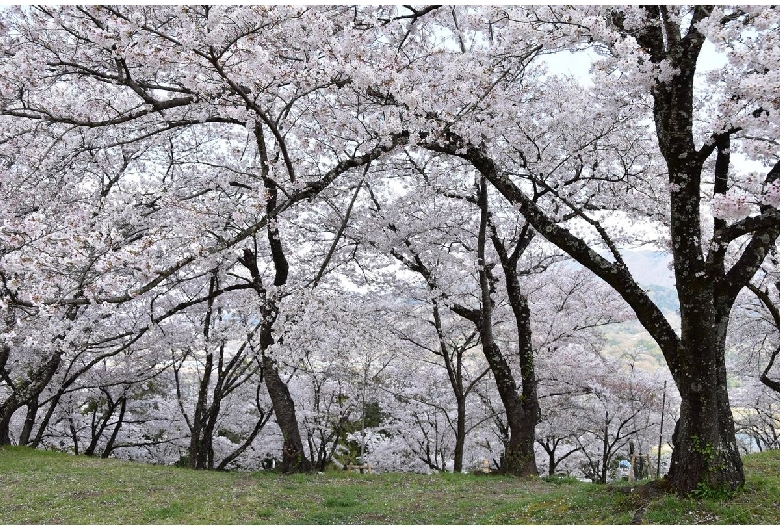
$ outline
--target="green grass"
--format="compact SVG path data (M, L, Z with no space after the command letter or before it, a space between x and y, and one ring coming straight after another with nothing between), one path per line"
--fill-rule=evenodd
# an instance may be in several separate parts
M501 476L384 474L372 475L344 472L288 476L271 473L208 472L67 455L54 452L8 447L0 449L0 524L440 524L629 524L637 506L635 497L627 489L627 484L602 486L563 480L519 479ZM780 450L746 457L747 483L743 491L727 500L683 500L668 496L651 501L644 522L660 524L673 523L775 524L780 510Z

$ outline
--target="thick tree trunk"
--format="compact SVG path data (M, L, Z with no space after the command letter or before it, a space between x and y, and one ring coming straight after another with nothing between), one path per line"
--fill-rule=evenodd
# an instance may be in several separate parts
M529 476L538 474L533 446L535 439L535 431L536 421L533 414L529 414L520 398L518 398L507 411L508 421L510 428L510 437L506 445L504 458L500 472L520 476Z
M13 402L7 401L0 409L0 446L7 445L11 445L10 428L10 423L14 412L22 405L17 405Z
M652 89L654 116L659 147L668 167L670 190L672 254L680 306L681 334L678 348L663 350L681 396L680 416L674 434L674 450L668 479L678 493L687 494L699 490L733 490L745 482L737 446L726 386L725 339L730 309L737 294L753 275L763 259L767 243L754 239L737 264L727 274L724 263L728 242L711 245L705 260L702 249L701 204L702 165L706 157L695 146L692 131L694 118L693 85L697 59L706 37L694 26L711 12L711 7L697 6L685 37L673 24L647 25L637 36L637 42L648 51L654 64L667 60L676 72L670 81L658 81ZM728 189L728 133L717 135L714 142L718 152L715 170L715 193L725 193ZM662 7L646 7L648 16L658 22L668 20L666 9ZM715 220L715 232L726 229L726 221Z
M674 371L674 375L681 397L680 416L673 435L674 448L668 479L677 492L699 492L703 493L735 489L744 484L744 472L736 440L734 422L728 398L725 362L725 343L712 333L705 333L701 327L697 327L694 340L689 347L688 358L692 359L683 369Z
M283 472L308 472L312 470L312 465L304 452L304 448L298 425L294 402L291 397L287 386L280 377L275 364L273 360L264 354L262 358L263 366L263 373L276 418L283 435L283 459L279 469Z
M700 484L712 489L733 489L744 482L727 395L724 348L715 337L724 336L730 308L740 289L747 285L778 236L778 230L773 227L755 232L738 261L728 272L724 272L725 251L728 241L715 245L704 260L701 244L700 190L703 155L693 148L690 126L685 125L684 116L691 117L690 109L679 108L683 97L673 91L672 95L660 91L656 93L656 126L661 147L669 166L671 195L672 245L680 309L682 336L677 335L659 309L636 282L623 262L611 263L600 256L582 240L556 224L508 178L501 174L485 150L473 146L459 149L457 138L447 145L433 145L432 149L468 159L509 200L516 206L531 224L549 240L593 272L619 292L660 347L681 394L683 404L669 479L680 495L690 494ZM780 178L780 162L770 173L768 180ZM716 300L720 307L720 323L716 322ZM701 459L702 451L713 456ZM692 74L688 86L692 91Z

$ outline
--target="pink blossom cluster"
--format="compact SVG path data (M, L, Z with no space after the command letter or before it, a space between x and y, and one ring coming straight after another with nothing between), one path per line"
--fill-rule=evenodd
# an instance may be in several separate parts
M731 192L726 194L715 194L712 201L712 214L717 218L728 220L738 220L747 217L751 212L751 203L744 194Z
M765 204L769 205L776 208L780 207L780 181L775 181L769 184L764 192L763 200Z

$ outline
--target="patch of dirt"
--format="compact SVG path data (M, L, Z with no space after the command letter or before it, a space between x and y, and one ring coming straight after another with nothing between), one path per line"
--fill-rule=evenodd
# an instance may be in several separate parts
M668 494L672 492L671 487L665 479L661 479L634 487L628 486L619 490L631 496L632 505L636 508L631 524L643 524L644 516L648 505L654 499Z

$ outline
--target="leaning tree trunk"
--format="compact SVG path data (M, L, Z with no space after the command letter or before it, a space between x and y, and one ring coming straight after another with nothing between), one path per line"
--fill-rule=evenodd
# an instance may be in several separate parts
M20 408L33 402L37 403L40 395L52 379L60 365L62 357L62 351L56 350L52 357L34 371L26 382L18 385L18 389L14 390L8 398L0 406L0 445L11 445L10 430L10 424L13 414ZM37 412L37 406L33 409Z
M454 133L426 145L429 149L466 159L501 192L546 239L563 250L614 288L632 308L640 321L660 347L681 394L681 416L676 431L672 465L668 477L673 488L682 496L698 490L731 490L745 483L727 395L724 341L730 309L740 290L747 286L780 234L777 209L766 205L761 207L761 214L731 225L716 219L711 241L702 240L701 200L704 164L717 148L714 193L726 193L730 184L728 139L740 129L716 130L698 150L694 142L693 84L698 56L706 39L697 26L712 13L713 7L695 6L684 33L679 23L671 18L666 6L644 6L648 19L628 29L618 9L609 20L621 32L632 35L653 64L664 67L669 75L656 78L652 87L654 122L659 147L667 165L669 179L671 242L680 309L681 335L677 334L658 307L634 279L611 240L602 234L614 257L614 262L604 259L587 243L559 224L542 209L498 167L485 146L470 145ZM729 270L725 268L726 254L731 243L743 236L750 236ZM768 175L764 184L768 185L780 179L779 161Z
M113 451L116 440L123 423L126 412L127 396L123 395L120 399L120 408L117 420L113 430L101 454L101 458L105 459L109 457Z
M39 406L38 401L38 396L34 396L27 404L27 412L21 433L19 437L19 446L28 445L35 423Z
M249 249L244 249L243 258L239 261L250 271L255 290L263 302L262 323L259 335L263 375L277 421L283 436L283 456L280 468L281 472L307 472L312 470L312 464L305 454L299 430L295 406L286 383L280 377L275 361L267 355L268 348L275 342L272 335L272 327L278 315L278 300L265 289L259 270L256 253ZM261 161L263 183L267 194L266 213L268 217L266 233L275 270L274 285L278 293L286 285L289 269L289 265L284 252L275 211L278 193L276 184L269 176L268 169L270 165L263 134L262 125L258 123L254 129L255 137Z
M271 298L263 287L255 254L246 248L241 263L251 272L256 292L263 298L265 305L261 315L262 321L259 334L263 378L271 400L275 416L283 437L282 463L279 469L283 472L307 472L312 470L312 464L304 453L302 440L299 430L295 406L287 385L281 378L275 361L265 353L273 343L272 327L278 313L276 301ZM275 238L270 237L275 264L279 260L275 282L276 287L283 286L286 280L286 263L280 255L280 245L277 233L274 228Z

